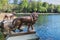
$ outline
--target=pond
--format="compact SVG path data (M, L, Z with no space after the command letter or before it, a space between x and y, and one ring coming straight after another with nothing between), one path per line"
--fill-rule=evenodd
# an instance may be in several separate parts
M36 29L36 33L40 39L41 40L60 40L60 15L59 14L55 15L57 14L53 15L52 14L50 15L44 16L46 20L47 17L47 21L43 23L41 24L43 25L38 26L38 24L35 25L37 25ZM38 18L38 20L39 20L39 19ZM44 21L45 21L45 20L44 19Z

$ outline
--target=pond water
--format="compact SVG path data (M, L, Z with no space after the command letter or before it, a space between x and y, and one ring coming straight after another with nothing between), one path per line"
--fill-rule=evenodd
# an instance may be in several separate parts
M60 40L60 15L59 14L55 15L57 14L54 15L50 14L52 15L48 15L46 16L47 20L46 22L39 26L36 24L37 25L36 30L36 32L37 36L41 39L39 40ZM45 17L45 16L44 15L44 17Z

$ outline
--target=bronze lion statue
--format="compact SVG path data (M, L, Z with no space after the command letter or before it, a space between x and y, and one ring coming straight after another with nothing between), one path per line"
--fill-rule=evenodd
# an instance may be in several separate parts
M16 27L20 30L22 29L20 29L22 25L27 25L28 27L27 31L29 32L30 26L33 31L33 26L37 20L38 18L38 14L35 12L33 13L29 16L25 16L19 17L14 19L12 23L13 27L16 28Z

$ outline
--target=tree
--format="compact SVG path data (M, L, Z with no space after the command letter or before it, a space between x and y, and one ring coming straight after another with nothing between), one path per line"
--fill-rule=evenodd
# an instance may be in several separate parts
M18 0L14 0L14 4L17 4Z
M49 13L50 12L54 12L54 5L52 4L50 4L48 8Z
M36 13L37 9L37 2L36 1L32 1L32 11L35 11Z
M20 4L20 11L27 12L28 2L28 0L22 0Z
M43 2L43 8L44 6L47 10L45 11L48 12L48 10L49 4L47 2Z
M2 4L1 1L3 0L0 0L0 11L2 8Z
M32 5L31 1L28 5L27 10L27 12L32 12Z
M44 7L40 6L38 10L39 12L43 13L47 11L48 10Z
M43 7L48 8L49 4L47 2L43 2Z
M47 8L46 5L43 5L45 4L39 1L37 4L38 13L39 12L47 12ZM47 4L47 3L46 2L46 4Z
M8 4L8 0L0 0L0 6L1 4L0 8L2 11L6 11L7 9Z
M37 12L40 12L40 8L41 8L43 3L39 1L38 0L37 7Z
M59 14L60 12L60 5L58 5L56 9Z

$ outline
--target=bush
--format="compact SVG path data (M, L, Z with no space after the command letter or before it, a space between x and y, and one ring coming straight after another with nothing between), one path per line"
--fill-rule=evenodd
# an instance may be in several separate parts
M1 31L0 33L0 40L4 40L4 37Z

